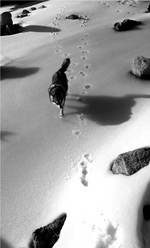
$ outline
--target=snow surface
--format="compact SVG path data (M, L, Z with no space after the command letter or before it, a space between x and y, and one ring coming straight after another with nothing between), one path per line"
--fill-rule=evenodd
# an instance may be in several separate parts
M62 230L59 241L55 244L56 248L149 248L150 244L150 222L144 222L142 213L144 204L150 204L150 165L130 177L114 175L109 171L111 163L120 153L150 145L150 82L137 79L130 74L131 65L133 60L137 55L150 56L149 30L150 26L150 14L144 12L149 2L125 1L60 1L52 0L44 3L47 7L43 9L38 8L41 4L36 5L37 9L27 17L19 19L15 16L22 11L19 9L12 12L14 23L21 22L25 32L14 35L1 37L1 61L2 71L1 94L1 173L2 182L1 186L2 210L1 232L3 248L27 248L32 232L37 228L47 224L63 212L67 212L67 219ZM60 66L65 57L71 57L71 64L67 73L69 81L69 89L65 109L65 117L60 120L58 109L49 102L47 90L51 82L52 75ZM114 22L119 21L125 18L140 19L144 24L138 29L126 32L118 33L112 29ZM71 13L81 14L90 21L80 20L72 21L64 18ZM10 7L1 8L1 12Z

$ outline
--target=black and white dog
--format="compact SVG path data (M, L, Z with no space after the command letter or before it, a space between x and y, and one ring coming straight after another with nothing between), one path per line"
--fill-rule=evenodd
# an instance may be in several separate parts
M64 107L67 93L68 89L68 81L67 77L65 73L70 64L70 58L65 58L63 62L61 68L56 72L54 74L52 78L52 83L48 89L49 97L50 101L57 105L60 109L60 116L61 118L64 114Z

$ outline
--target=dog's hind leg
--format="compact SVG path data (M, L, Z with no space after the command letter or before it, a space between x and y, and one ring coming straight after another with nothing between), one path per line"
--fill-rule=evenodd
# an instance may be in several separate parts
M60 109L60 117L61 119L64 115L64 112L62 106Z

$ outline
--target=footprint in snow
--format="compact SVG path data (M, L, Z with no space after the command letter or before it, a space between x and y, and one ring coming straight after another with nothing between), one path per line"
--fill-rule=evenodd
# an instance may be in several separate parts
M76 76L72 75L70 75L69 78L69 80L75 80L76 78Z
M56 49L55 51L56 53L60 53L62 51L60 49Z
M77 114L77 117L81 123L81 124L86 125L86 118L84 114L82 112L81 114Z
M82 45L87 45L88 43L87 42L83 42Z
M82 160L80 163L81 171L81 175L80 179L82 184L87 187L89 182L88 175L90 171L90 165L92 162L93 161L90 153L87 153L83 155Z
M87 76L85 72L80 71L79 74L84 77Z
M72 55L69 53L65 53L61 56L64 57L70 57Z
M91 88L91 86L92 85L88 84L83 87L87 90Z
M95 248L116 248L121 248L123 243L122 233L121 229L117 223L113 221L112 223L111 221L103 218L101 218L96 224L92 225L91 231L92 239L94 243L95 244L93 244Z
M84 54L89 54L89 50L82 50L81 53Z
M78 63L77 62L73 62L72 65L73 66L78 66Z
M81 135L81 131L77 129L73 129L75 130L72 130L73 136L74 134L77 138Z
M70 68L70 69L67 70L67 71L69 74L74 72L74 70Z
M82 45L77 46L78 49L82 49L83 48Z
M87 93L88 92L83 90L81 93L82 95L86 95Z
M85 70L86 69L88 69L92 66L89 64L88 64L84 65Z
M89 58L86 56L81 56L82 61L83 60L87 60Z

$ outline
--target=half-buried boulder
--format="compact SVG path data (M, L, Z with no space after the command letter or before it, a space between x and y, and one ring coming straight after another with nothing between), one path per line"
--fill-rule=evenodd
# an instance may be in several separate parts
M145 79L150 79L150 58L149 58L142 56L137 56L133 61L132 66L131 73L140 78Z
M137 172L141 169L146 166L150 163L150 147L145 147L147 148L142 148L127 152L119 155L113 162L111 167L111 171L115 174L123 174L129 176Z
M75 14L70 14L72 15L67 16L66 19L75 20L79 19L80 21L81 17Z
M143 24L139 21L128 19L123 20L125 21L120 22L116 22L114 25L114 29L117 31L125 31L130 30L139 25L141 24Z
M30 247L37 248L52 248L57 241L58 241L60 234L62 228L66 219L67 215L64 213L56 219L51 223L46 226L40 228L35 230L32 235L32 239L31 242Z
M149 14L150 10L150 3L147 7L147 11Z

